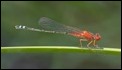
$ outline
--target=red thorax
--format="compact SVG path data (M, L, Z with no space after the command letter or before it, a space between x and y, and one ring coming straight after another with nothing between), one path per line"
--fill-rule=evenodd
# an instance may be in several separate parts
M89 41L93 40L97 40L97 41L101 39L101 35L100 37L99 33L97 33L94 35L93 33L86 31L81 31L83 32L79 32L75 33L77 32L70 33L70 35L80 38L87 39Z

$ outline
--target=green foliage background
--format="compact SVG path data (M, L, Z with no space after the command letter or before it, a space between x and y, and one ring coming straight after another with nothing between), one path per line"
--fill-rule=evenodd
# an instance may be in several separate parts
M2 1L1 4L1 42L2 46L74 46L79 47L79 39L78 39L74 37L65 35L57 34L53 34L36 32L23 30L17 30L13 27L16 25L25 25L30 27L39 28L38 21L41 17L47 17L52 19L62 24L68 25L74 27L80 28L81 29L90 31L94 33L100 33L102 37L101 41L97 43L102 47L106 47L121 48L121 2L119 1ZM11 54L7 54L1 53L2 58L1 60L2 68L72 68L120 68L121 66L121 56L104 55L94 54L95 55L91 54L71 53L48 53L28 54L20 54L14 53L16 54L9 53ZM82 44L85 46L86 44L87 43Z

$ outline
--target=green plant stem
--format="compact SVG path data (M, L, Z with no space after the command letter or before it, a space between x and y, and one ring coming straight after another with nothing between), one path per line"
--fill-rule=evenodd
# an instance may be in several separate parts
M105 54L120 55L121 53L121 49L113 48L106 48L98 49L92 48L94 49L86 48L74 47L68 46L70 47L66 46L17 46L13 47L1 47L1 53L39 53L44 52L57 53L58 52L67 53L65 52L76 53L74 52L78 53L82 53L80 54L86 53L90 53L91 55L91 53L95 54L93 53Z

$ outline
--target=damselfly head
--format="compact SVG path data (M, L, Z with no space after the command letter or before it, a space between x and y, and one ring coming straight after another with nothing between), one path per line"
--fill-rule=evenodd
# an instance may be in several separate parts
M100 41L101 37L99 33L97 33L94 35L94 39L98 41L99 39Z

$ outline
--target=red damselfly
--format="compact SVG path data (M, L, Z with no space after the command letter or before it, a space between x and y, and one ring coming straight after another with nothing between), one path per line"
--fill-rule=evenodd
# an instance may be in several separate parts
M77 28L69 26L64 25L57 22L51 19L46 17L42 17L41 19L40 17L39 24L41 27L41 29L37 29L25 26L21 25L16 25L15 28L18 29L24 29L34 31L45 32L52 33L56 33L69 35L79 38L81 47L82 47L82 41L87 41L88 42L87 46L88 48L91 44L92 45L98 48L98 45L95 43L101 39L101 37L99 33L94 34L90 32L85 30L81 30Z

